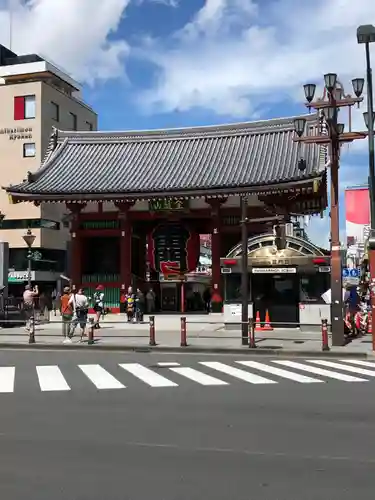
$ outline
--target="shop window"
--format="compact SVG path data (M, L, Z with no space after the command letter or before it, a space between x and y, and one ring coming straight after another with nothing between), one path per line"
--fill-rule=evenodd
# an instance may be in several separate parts
M322 273L318 272L315 274L301 275L300 288L300 301L307 303L325 303L321 296L324 293L330 288L330 273Z
M232 273L230 274L225 274L225 301L231 303L236 303L241 302L241 273ZM249 274L248 288L249 294L250 299L250 291L251 275Z
M25 96L14 96L14 120L19 120L32 119L36 117L36 102L35 95L29 95Z
M42 228L56 230L60 230L60 223L54 221L43 219L11 219L5 218L2 222L0 227L5 230L24 229L24 230L31 229L38 229Z

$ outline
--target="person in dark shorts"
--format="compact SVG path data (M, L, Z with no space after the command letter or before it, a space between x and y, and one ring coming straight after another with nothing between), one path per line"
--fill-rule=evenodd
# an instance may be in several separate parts
M95 292L93 297L94 303L93 308L95 312L95 317L94 328L100 328L100 323L99 325L100 319L104 313L104 289L103 285L98 285Z

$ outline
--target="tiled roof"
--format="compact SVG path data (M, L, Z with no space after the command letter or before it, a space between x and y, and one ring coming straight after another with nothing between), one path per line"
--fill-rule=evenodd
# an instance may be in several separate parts
M225 193L266 190L278 185L292 182L300 184L322 175L324 160L321 147L314 145L299 145L294 141L293 117L273 120L217 126L135 132L97 132L55 131L42 166L37 172L29 175L28 180L20 184L6 188L9 193L24 198L56 199L60 197L99 197L138 198L208 194L212 192ZM306 169L302 172L297 168L300 157L306 160ZM315 117L308 115L311 127L315 126Z

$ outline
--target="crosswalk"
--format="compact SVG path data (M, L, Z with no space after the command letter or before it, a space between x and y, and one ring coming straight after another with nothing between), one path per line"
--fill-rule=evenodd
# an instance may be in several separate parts
M118 363L110 369L99 364L74 364L75 371L65 365L41 365L35 366L35 382L40 392L61 392L75 390L74 377L82 377L90 386L99 391L125 389L138 383L151 388L177 388L187 383L197 386L229 386L237 382L252 385L273 385L285 382L303 384L327 383L333 380L347 383L368 382L375 378L375 362L355 359L307 359L303 360L271 359L266 361L240 360L231 362L213 361L196 361L193 366L183 366L177 362L160 362L150 366L139 363ZM23 369L18 377L17 366L2 366L0 370L0 393L14 393L23 384L30 383L30 376L26 376ZM86 386L81 382L77 385L81 388Z

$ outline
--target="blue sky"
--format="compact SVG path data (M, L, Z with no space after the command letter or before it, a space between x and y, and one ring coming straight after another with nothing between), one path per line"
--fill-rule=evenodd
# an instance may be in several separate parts
M178 127L271 118L304 113L302 85L308 82L321 83L324 72L337 72L347 93L351 92L350 81L353 77L364 76L365 64L363 47L356 44L356 26L375 21L375 0L329 0L149 0L0 0L0 43L10 45L10 6L12 10L12 47L17 53L39 52L64 68L83 84L84 98L98 111L100 128L110 130ZM340 180L342 208L344 187L367 181L367 159L366 140L342 149ZM328 244L328 219L313 218L310 229L312 239L323 246ZM353 112L353 129L364 129L361 109ZM344 230L344 213L342 209L340 227ZM375 62L375 47L372 51Z

